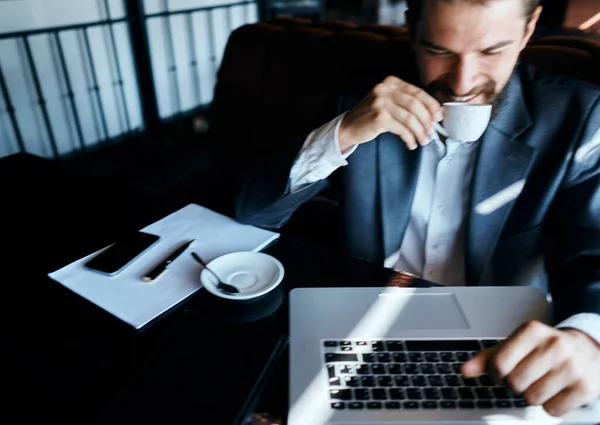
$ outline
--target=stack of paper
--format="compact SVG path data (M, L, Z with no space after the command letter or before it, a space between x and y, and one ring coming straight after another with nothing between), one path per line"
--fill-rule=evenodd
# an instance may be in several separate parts
M136 328L140 328L202 287L199 276L202 269L189 254L194 251L207 261L228 253L240 251L259 251L279 237L279 234L255 227L241 224L232 219L195 204L191 204L140 230L161 236L159 241L141 256L115 276L106 276L86 268L82 265L96 252L48 275L54 280ZM143 281L142 276L180 245L191 239L195 239L194 244L172 264L159 280L151 284Z

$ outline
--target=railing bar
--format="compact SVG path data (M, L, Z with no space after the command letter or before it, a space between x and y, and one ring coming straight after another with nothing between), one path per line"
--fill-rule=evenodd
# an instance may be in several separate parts
M95 94L99 109L101 121L105 137L105 141L108 142L109 137L106 119L104 113L104 109L101 97L93 58L91 50L87 28L83 28L84 41L88 58L89 65L93 84L92 89L95 93Z
M220 5L200 7L196 8L184 9L172 11L164 12L159 12L151 14L146 15L147 18L151 18L160 17L178 14L194 13L195 12L211 11L217 9L225 8L233 6L238 6L245 5L256 4L256 1L245 1L241 2L224 5Z
M125 117L127 131L131 131L130 117L125 94L121 68L120 63L118 52L116 47L116 43L114 33L114 28L113 24L109 24L109 30L111 45L112 50L115 61L117 76L118 79L116 83L118 84ZM108 0L104 0L105 7L108 19L111 20L110 11Z
M232 24L231 9L233 5L232 4L228 4L227 6L226 4L226 20L228 32L228 34L231 33L232 29Z
M170 20L170 15L164 18L166 28L168 44L167 45L169 54L170 64L168 70L171 75L172 81L174 88L174 92L176 104L177 113L181 113L182 110L181 105L181 98L179 90L179 82L177 72L177 68L175 56L173 39L172 28ZM163 0L165 11L168 11L168 0Z
M201 91L199 75L198 64L196 53L196 47L193 30L193 26L192 13L187 14L187 19L188 35L190 54L191 60L190 65L192 70L193 76L193 80L195 88L196 99L198 105L201 101Z
M41 28L39 29L22 31L6 33L0 34L0 39L15 38L19 38L23 37L43 34L55 32L60 32L72 30L75 30L97 26L126 22L131 20L127 18L121 18L110 21L109 20L97 21L89 23L85 23L61 26Z
M10 94L4 77L1 65L0 66L0 89L2 92L4 100L13 128L14 133L20 152L25 152L25 147L24 143L16 115L16 112L11 100Z
M80 145L82 151L85 152L86 148L85 144L82 130L80 120L75 101L74 94L71 82L71 78L65 61L64 52L61 39L59 33L55 32L54 34L54 38L57 45L61 67L63 71L63 76L65 80L67 89L67 97L68 97L75 123L75 125Z
M212 10L209 10L208 13L209 41L210 49L210 60L212 64L213 70L213 74L215 77L217 73L216 54L216 44L214 33L214 16Z
M56 141L47 110L46 101L43 95L37 69L33 57L28 37L23 37L27 60L31 71L34 85L38 99L38 103L40 107L45 127L48 135L51 148L55 159L58 159L59 157Z

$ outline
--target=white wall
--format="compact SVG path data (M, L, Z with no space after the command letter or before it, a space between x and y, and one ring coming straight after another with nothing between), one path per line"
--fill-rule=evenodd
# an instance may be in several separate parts
M198 63L196 76L191 66L190 41L185 14L170 17L173 40L172 54L166 31L166 18L159 17L148 19L149 38L160 116L166 117L211 101L215 80L214 67L210 60L211 51L208 34L208 19L212 19L215 33L214 44L218 67L230 31L242 25L257 20L256 5L231 7L229 15L225 9L211 12L196 12L192 16L196 58ZM88 35L104 112L103 120L95 92L91 91L92 83L90 69L81 32L65 31L60 36L74 93L85 144L90 146L127 131L127 112L131 131L143 127L137 86L126 23L113 26L124 86L126 109L119 88L115 83L117 76L109 29L105 26L89 28ZM52 153L23 45L22 40L0 40L0 64L6 80L27 151L40 156L51 157ZM107 18L103 0L0 0L0 33L90 22ZM59 152L63 154L78 148L79 144L62 68L59 64L56 44L51 36L42 35L29 38ZM17 152L18 147L4 100L0 95L0 157ZM236 0L170 0L167 5L170 11L208 6L236 3ZM123 0L107 0L112 19L124 17ZM165 0L145 0L146 13L150 14L164 11ZM174 77L167 71L171 63L171 54L175 57L180 97L179 106L175 96ZM195 82L199 81L200 97Z

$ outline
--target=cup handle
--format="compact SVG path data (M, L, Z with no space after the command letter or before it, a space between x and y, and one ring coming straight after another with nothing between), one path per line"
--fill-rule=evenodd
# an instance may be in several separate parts
M433 126L437 132L441 134L445 137L449 137L448 133L447 132L442 125L434 121Z

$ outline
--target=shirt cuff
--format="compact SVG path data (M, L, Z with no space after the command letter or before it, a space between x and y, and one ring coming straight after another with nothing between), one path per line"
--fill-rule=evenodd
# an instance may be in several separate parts
M558 324L555 328L569 328L576 329L587 334L599 344L600 344L600 314L590 313L581 313L570 317Z
M349 163L345 160L355 151L356 145L342 153L340 148L338 135L341 124L346 113L344 113L312 132L306 140L295 161L290 173L290 191L294 193L307 185L326 178L338 168Z

